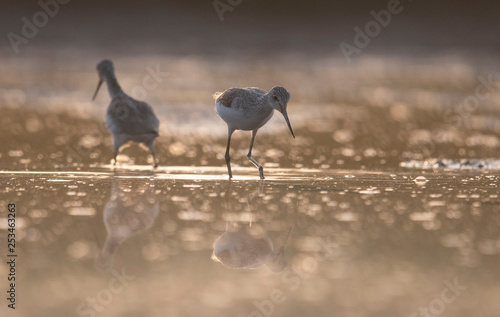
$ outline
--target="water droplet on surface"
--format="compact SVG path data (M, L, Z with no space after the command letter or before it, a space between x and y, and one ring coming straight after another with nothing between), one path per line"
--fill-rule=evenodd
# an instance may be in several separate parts
M343 144L351 142L353 139L354 141L354 134L349 130L336 130L333 135L333 139L337 142Z
M69 246L68 247L67 251L68 255L72 257L72 258L79 259L86 257L89 253L90 249L88 242L84 240L80 240L73 243Z
M350 222L357 221L359 217L358 214L351 212L343 212L335 215L335 219L341 222Z
M434 219L436 215L435 213L431 212L414 212L409 215L409 218L414 221L430 221Z
M380 192L381 191L375 188L367 188L369 189L359 191L360 194L379 194Z
M430 207L445 206L446 204L446 202L444 201L429 201L428 204Z
M198 188L202 187L202 185L192 184L184 184L183 187L186 188Z
M418 185L425 185L429 180L427 179L423 176L420 176L416 177L413 181Z
M76 208L71 208L68 210L68 214L74 216L92 216L96 214L96 210L93 208L87 208L80 207Z
M11 157L20 157L24 155L23 151L19 150L12 150L8 152L8 155Z

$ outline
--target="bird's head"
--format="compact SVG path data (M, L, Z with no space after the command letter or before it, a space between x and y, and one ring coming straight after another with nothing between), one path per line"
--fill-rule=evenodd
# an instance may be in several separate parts
M283 115L289 128L293 138L295 138L287 113L287 104L290 99L290 95L288 91L284 87L276 86L269 91L268 96L272 107Z
M97 69L99 74L99 76L103 80L106 75L114 73L114 69L112 61L108 60L103 60L97 65Z
M114 72L114 69L112 61L108 60L103 60L97 65L97 69L99 77L99 82L97 88L93 97L92 100L94 100L102 84L106 77L111 76L113 76Z

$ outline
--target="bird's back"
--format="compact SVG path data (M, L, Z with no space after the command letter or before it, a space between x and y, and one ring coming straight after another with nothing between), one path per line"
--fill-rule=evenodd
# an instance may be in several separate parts
M159 121L151 107L146 103L134 99L125 95L124 95L113 98L107 110L106 121L109 130L114 134L126 134L131 135L150 134L159 135Z
M231 88L223 92L216 92L214 95L215 101L226 107L233 107L237 108L242 107L250 107L259 104L262 98L267 92L259 88L250 87L248 88Z

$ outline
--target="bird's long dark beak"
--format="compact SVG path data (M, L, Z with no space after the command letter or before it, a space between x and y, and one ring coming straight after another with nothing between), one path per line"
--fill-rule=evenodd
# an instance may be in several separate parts
M103 81L104 80L100 79L96 90L93 96L92 100L94 100L97 95L98 92L103 82Z
M288 126L293 137L294 139L295 137L295 136L290 123L287 113L286 109L286 107L282 113L285 119Z

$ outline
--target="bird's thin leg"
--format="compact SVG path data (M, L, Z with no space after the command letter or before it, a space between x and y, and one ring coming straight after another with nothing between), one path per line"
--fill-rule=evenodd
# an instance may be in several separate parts
M158 163L157 163L155 154L154 141L149 144L149 148L151 152L153 159L153 166L154 168L158 167Z
M230 180L232 178L232 174L230 162L230 156L229 152L230 148L230 143L231 137L234 131L234 129L228 128L228 135L227 146L225 155L225 159L228 171L229 177Z
M263 167L253 158L251 154L255 137L257 132L257 130L253 130L252 133L252 137L248 154L247 155L248 159L259 169L260 178L263 179L264 179Z
M119 145L118 147L115 143L114 149L115 147L114 160L113 165L116 166L118 153L119 153Z
M113 165L116 165L117 163L117 158L120 149L125 142L122 136L115 134L113 136L113 143L115 152L114 155L114 161Z

